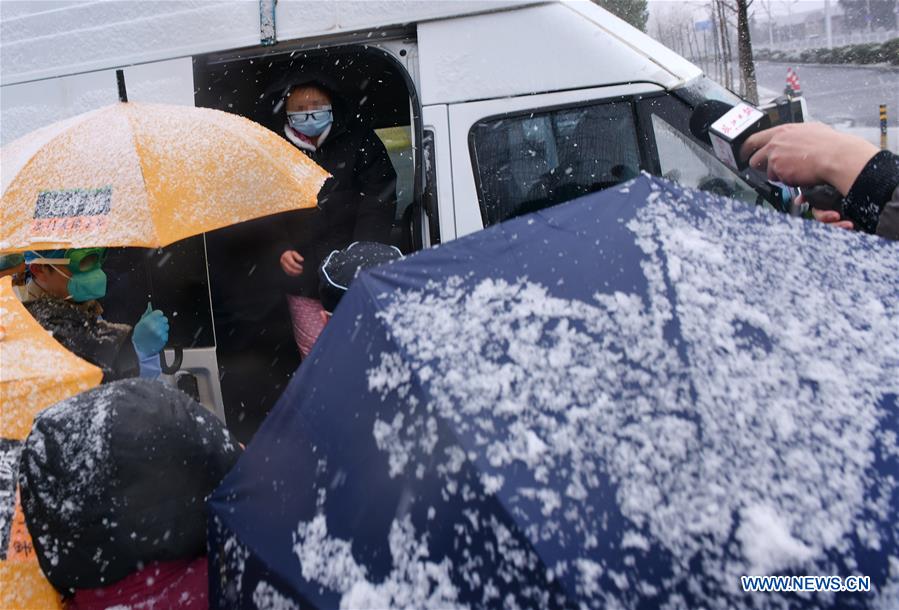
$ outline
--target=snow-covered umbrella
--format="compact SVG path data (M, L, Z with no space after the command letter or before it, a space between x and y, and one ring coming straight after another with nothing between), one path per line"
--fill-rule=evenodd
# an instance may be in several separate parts
M888 607L899 593L899 246L875 237L840 231L644 176L626 185L505 223L359 276L316 346L237 465L209 500L212 595L216 607L427 608L683 608ZM741 577L769 575L868 576L871 592L745 593Z
M33 550L32 541L24 522L16 486L18 465L23 441L30 431L34 417L52 404L99 385L102 375L100 369L69 352L36 322L14 294L10 277L0 278L0 607L9 609L46 608L50 610L62 607L61 598L42 574Z
M122 101L39 129L2 148L2 211L0 215L0 251L111 246L161 247L193 235L275 213L315 206L317 194L328 174L277 134L241 116L205 108ZM126 100L120 81L120 95Z

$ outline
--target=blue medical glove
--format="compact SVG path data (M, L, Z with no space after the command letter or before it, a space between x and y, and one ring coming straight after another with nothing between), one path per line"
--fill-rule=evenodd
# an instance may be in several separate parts
M163 349L168 340L169 334L169 322L165 315L159 310L152 309L152 305L148 303L148 307L134 328L132 338L132 343L140 360L157 354Z

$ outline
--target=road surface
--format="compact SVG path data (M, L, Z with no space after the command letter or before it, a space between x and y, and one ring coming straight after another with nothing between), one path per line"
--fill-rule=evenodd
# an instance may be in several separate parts
M785 86L787 67L792 66L799 76L801 87L813 118L829 124L850 127L879 127L878 105L883 103L888 105L888 124L891 131L899 127L899 69L881 68L866 68L761 62L755 62L759 86L772 94L782 92ZM759 96L764 100L763 90Z

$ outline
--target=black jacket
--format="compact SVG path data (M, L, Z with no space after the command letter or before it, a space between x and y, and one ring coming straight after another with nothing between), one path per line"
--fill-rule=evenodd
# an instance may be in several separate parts
M881 151L869 160L856 179L843 202L843 214L852 221L859 230L879 235L894 240L899 239L899 156L889 151Z
M74 354L102 369L104 383L121 379L139 376L139 362L131 341L132 327L128 325L111 323L100 318L96 312L68 301L52 298L41 298L24 304L27 310L43 328L52 333L55 339Z
M285 290L290 294L318 298L318 268L323 260L331 251L343 248L355 241L370 241L388 243L396 205L396 173L383 144L371 129L357 124L346 124L341 122L342 109L335 104L335 120L325 140L316 151L302 151L332 175L319 192L318 208L286 213L279 216L283 235L276 249L278 258L285 250L297 250L304 258L304 273L296 278L291 278L282 272Z

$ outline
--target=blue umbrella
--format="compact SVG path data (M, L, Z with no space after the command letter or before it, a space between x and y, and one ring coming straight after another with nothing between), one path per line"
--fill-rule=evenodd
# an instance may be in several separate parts
M886 607L899 598L899 246L875 237L836 230L643 176L625 185L525 216L361 275L238 464L209 499L211 594L216 607L425 608L483 607L556 608ZM813 593L750 593L748 576L840 576L823 581L787 580L780 585L830 589ZM835 591L846 586L870 592Z

